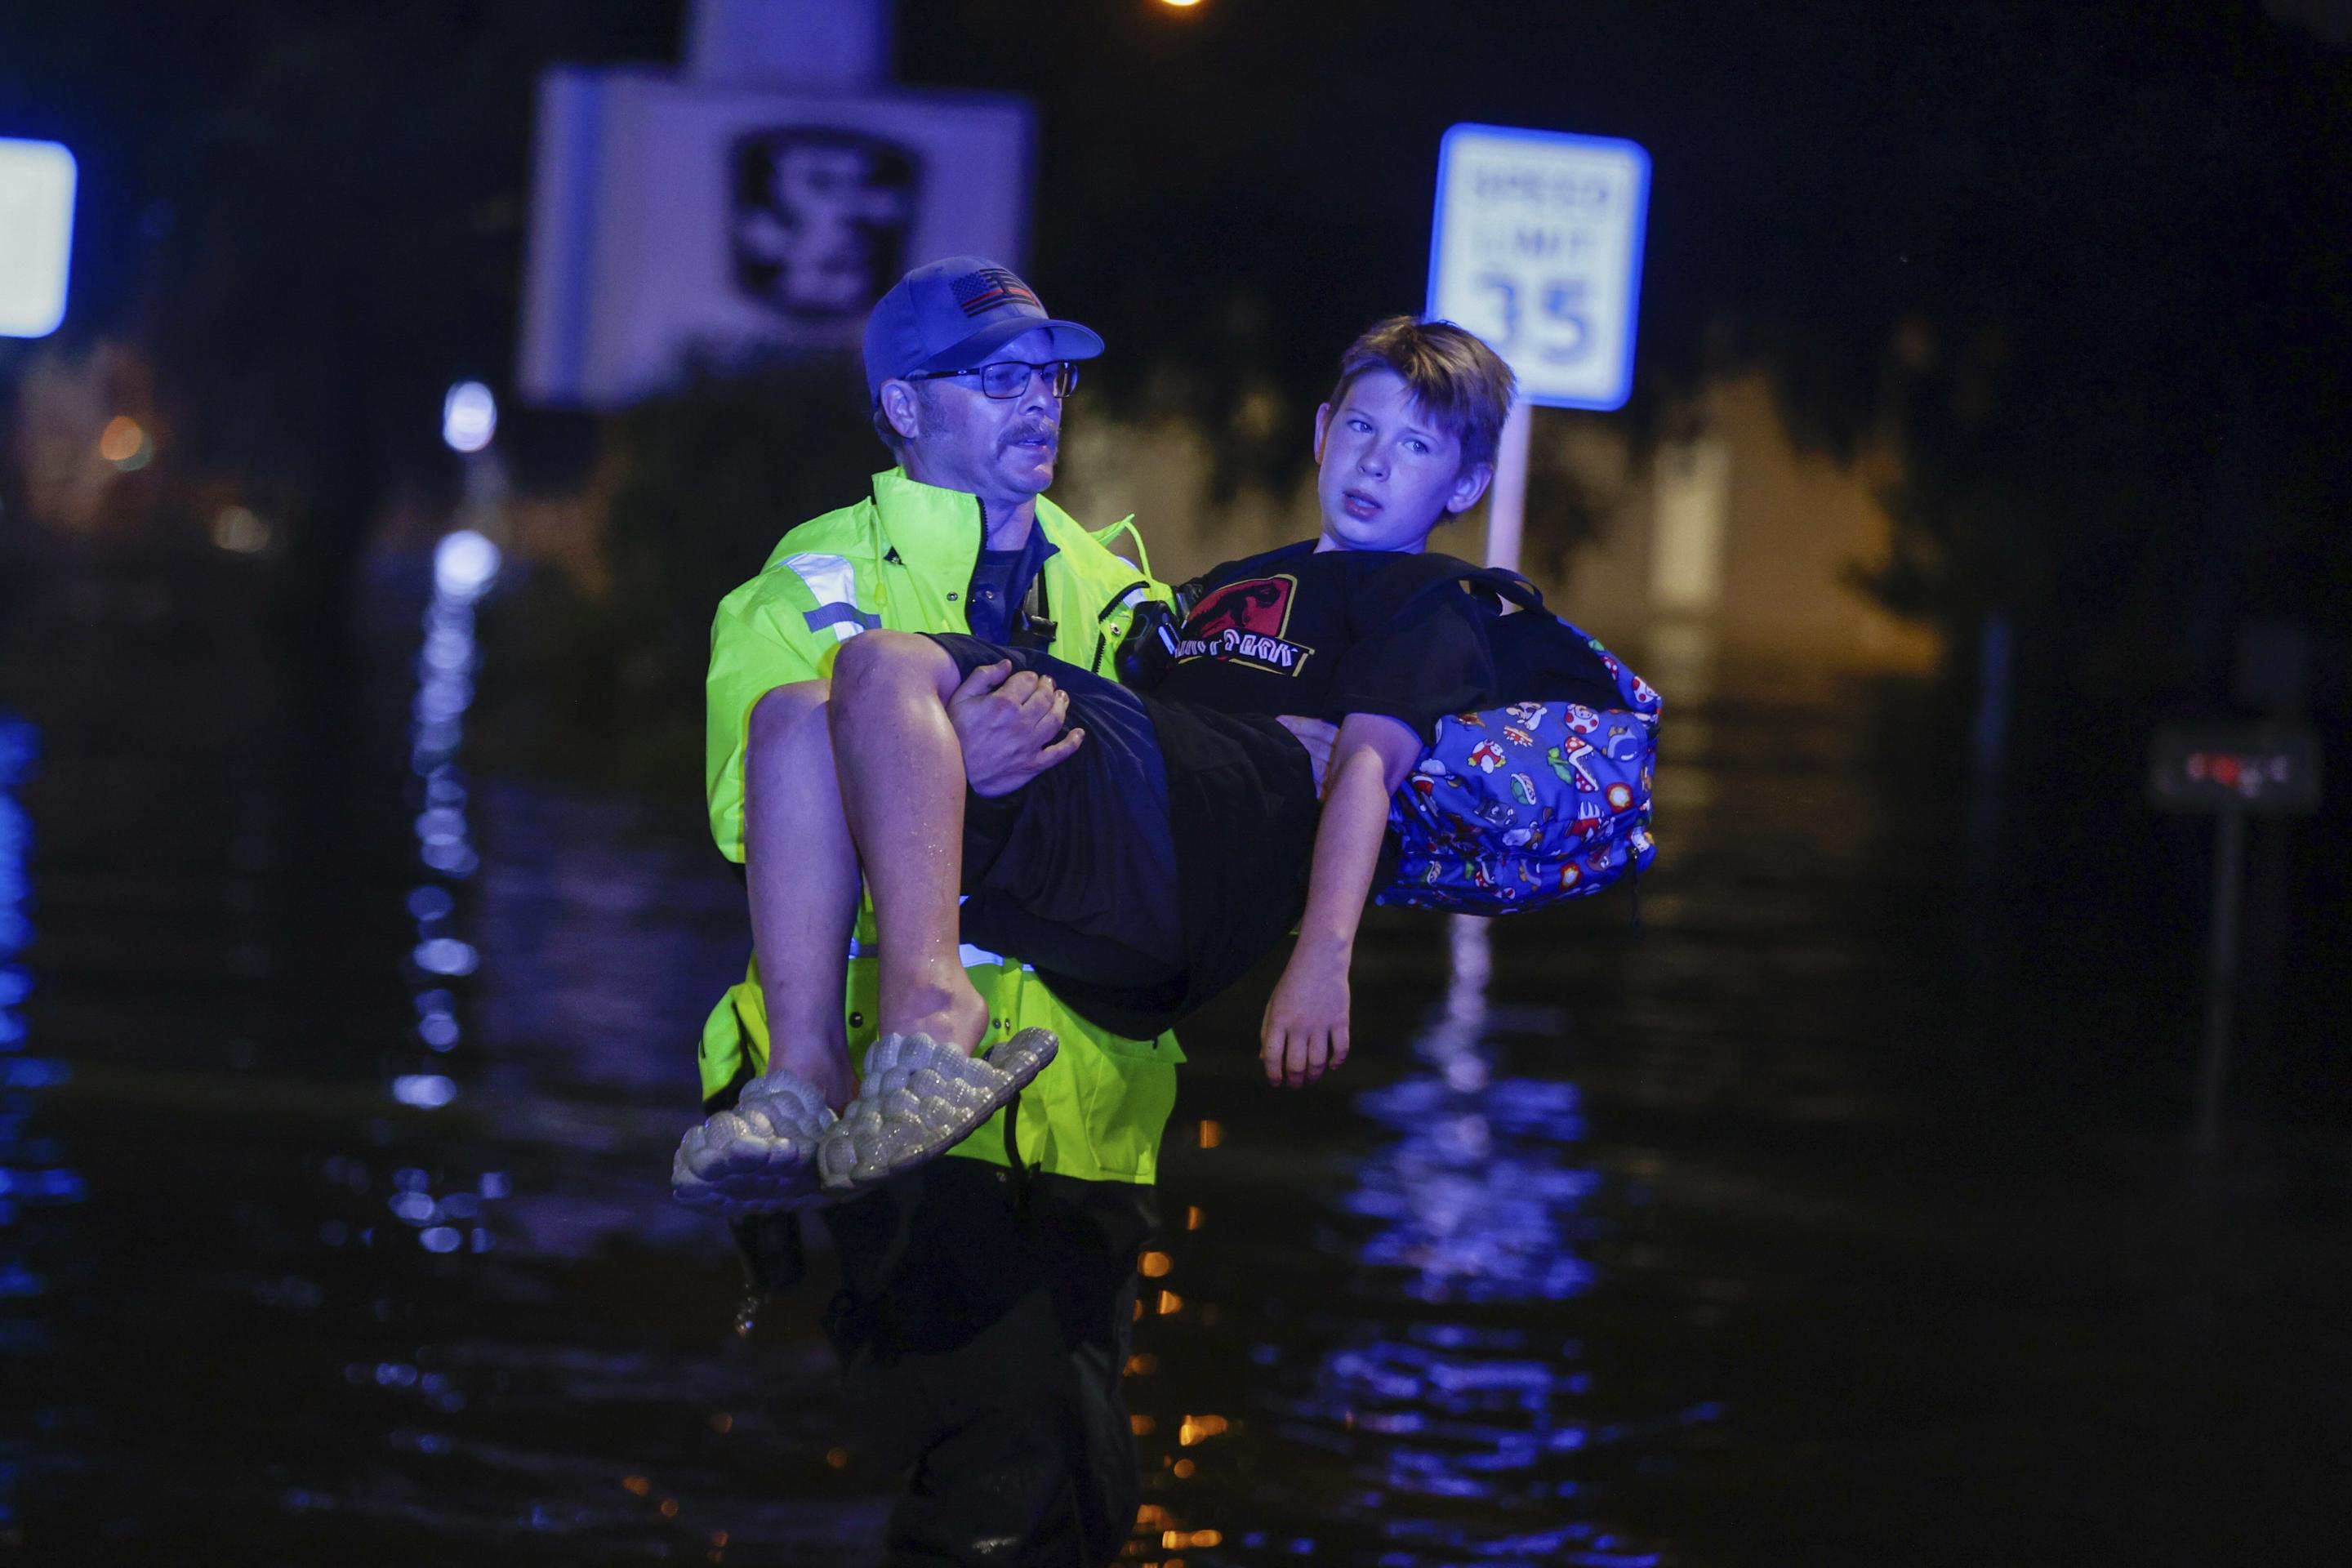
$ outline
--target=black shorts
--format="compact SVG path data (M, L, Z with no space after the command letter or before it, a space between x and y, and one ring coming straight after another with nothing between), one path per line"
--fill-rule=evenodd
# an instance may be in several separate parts
M1181 989L1186 963L1176 852L1171 829L1168 777L1150 715L1139 697L1115 683L1035 650L1004 647L963 634L929 634L965 673L1003 660L1049 678L1070 697L1066 723L1087 732L1076 753L1009 795L991 799L966 794L961 933L965 943L1028 963L1079 1014L1120 1034L1135 1035L1142 1021L1132 1009L1088 1005L1087 999L1123 994L1158 995Z

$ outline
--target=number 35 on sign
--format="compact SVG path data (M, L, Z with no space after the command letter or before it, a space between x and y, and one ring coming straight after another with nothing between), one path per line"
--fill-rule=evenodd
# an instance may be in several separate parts
M1441 148L1427 311L1479 333L1510 363L1531 404L1605 410L1622 406L1630 393L1650 162L1642 147L1623 140L1461 123L1446 132Z

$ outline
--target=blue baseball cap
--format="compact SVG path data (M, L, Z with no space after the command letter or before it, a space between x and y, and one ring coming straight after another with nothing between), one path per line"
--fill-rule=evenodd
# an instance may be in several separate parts
M919 373L974 368L1006 342L1042 328L1051 332L1054 359L1080 360L1099 356L1105 345L1097 333L1081 324L1049 317L1035 293L1013 271L983 258L964 255L930 262L909 272L877 302L865 330L863 355L870 399L877 401L882 382Z

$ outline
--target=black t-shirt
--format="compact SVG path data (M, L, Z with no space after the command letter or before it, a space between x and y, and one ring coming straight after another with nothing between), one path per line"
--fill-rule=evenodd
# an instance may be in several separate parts
M1020 625L1019 609L1047 557L1055 552L1034 524L1022 547L1011 551L982 548L978 553L967 592L966 618L970 634L991 643L1013 644Z
M1316 552L1310 542L1213 568L1180 636L1173 668L1145 696L1170 781L1170 826L1176 852L1188 974L1165 996L1132 1000L1178 1016L1223 988L1278 943L1302 916L1319 809L1307 753L1274 719L1280 714L1339 721L1353 711L1395 717L1428 741L1440 717L1496 703L1489 636L1495 606L1451 582L1475 567L1445 555L1374 552Z
M1457 585L1471 564L1444 554L1317 550L1307 542L1214 568L1205 576L1159 696L1234 712L1299 715L1338 721L1350 712L1369 712L1396 718L1428 740L1439 717L1475 707L1494 684L1486 629L1492 609Z

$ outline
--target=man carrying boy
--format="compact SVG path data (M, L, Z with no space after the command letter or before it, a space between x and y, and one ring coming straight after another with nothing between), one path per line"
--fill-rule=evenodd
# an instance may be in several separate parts
M1270 1079L1297 1086L1346 1058L1349 963L1360 912L1380 875L1390 800L1444 715L1486 705L1493 678L1481 600L1448 588L1468 563L1424 552L1428 535L1484 493L1512 385L1510 373L1482 342L1451 324L1395 319L1369 331L1343 356L1337 387L1316 418L1319 537L1208 573L1162 681L1144 694L1064 679L1073 722L1098 734L1137 731L1133 745L1079 753L1021 790L1013 820L961 837L964 932L1021 954L1082 1017L1126 1032L1173 1024L1240 976L1297 924L1299 938L1265 1014L1261 1052ZM939 913L957 889L915 880L939 865L904 850L941 833L959 799L908 788L924 745L952 741L931 716L965 673L994 657L967 638L883 638L845 652L833 721L847 816L875 889L885 961L882 1026L969 1047L979 1015L952 965ZM1172 900L1157 911L1107 899L1080 847L1108 836L1164 868ZM1319 803L1305 752L1273 717L1284 711L1329 718L1340 724ZM931 765L951 778L955 764L943 750ZM904 895L891 881L904 864L911 873Z
M965 971L971 945L1008 953L1094 1039L1150 1039L1235 979L1296 925L1301 937L1266 1012L1262 1050L1270 1078L1297 1086L1346 1058L1349 966L1361 907L1381 876L1389 801L1440 716L1492 702L1486 604L1459 590L1467 563L1423 552L1428 533L1483 494L1510 392L1510 374L1482 342L1450 325L1397 319L1359 340L1318 420L1319 537L1210 573L1158 689L1141 699L1080 667L950 630L870 628L838 647L829 691L810 679L761 698L745 760L755 866L762 816L790 847L795 874L751 882L761 960L773 973L805 965L846 919L823 891L860 874L872 899L881 972L874 1006L885 1034L954 1054L1024 1038ZM849 1281L829 1323L869 1423L901 1401L901 1441L883 1437L878 1457L911 1458L913 1491L892 1520L893 1544L905 1552L934 1479L992 1451L1018 1465L1052 1422L999 1422L991 1411L1065 1408L1073 1381L1115 1387L1126 1334L1101 1344L1062 1305L1131 1283L1131 1247L1074 1259L1067 1237L1096 1222L1080 1194L1055 1213L1015 1200L1016 1224L908 1196L908 1182L972 1162L943 1159L893 1175L903 1131L937 1142L937 1125L887 1126L892 1100L870 1081L824 1141L828 1191L853 1199L827 1211ZM955 707L975 675L1006 667L1054 679L1071 730L1046 748L1055 763L996 801L970 799ZM999 1262L1065 1242L1052 1307L1079 1342L1063 1367L1041 1357L972 1357L997 1327ZM1106 1517L1081 1501L1058 1508L1063 1535L1022 1527L972 1560L1103 1563L1118 1543L1084 1526ZM688 1136L706 1176L763 1176L810 1139L760 1140L730 1112ZM928 1299L867 1297L852 1245L866 1235L891 1236L892 1268L929 1280ZM776 1038L775 1066L745 1096L810 1069L796 1089L822 1108L814 1080L848 1072L820 1046ZM1341 720L1326 791L1286 713ZM1067 1464L1072 1484L1134 1500L1131 1445L1120 1479ZM961 1355L952 1397L906 1352ZM804 1199L813 1172L777 1171L778 1202ZM903 435L918 416L886 384L880 410ZM831 769L837 795L807 786Z
M1400 318L1377 326L1350 348L1315 427L1322 524L1318 538L1213 570L1203 581L1162 679L1147 693L956 633L861 636L838 656L826 729L803 723L775 739L793 777L810 777L829 759L842 781L837 803L797 798L794 841L858 864L875 907L882 970L878 1007L885 1037L860 1097L830 1130L803 1124L782 1141L750 1135L731 1118L688 1139L680 1168L740 1186L797 1160L772 1193L788 1202L818 1164L830 1194L858 1194L961 1135L940 1111L996 1022L957 959L960 940L1018 954L1077 1016L1137 1037L1171 1026L1230 984L1297 926L1300 936L1265 1015L1261 1050L1270 1079L1302 1085L1347 1057L1349 963L1362 906L1382 877L1389 802L1442 717L1495 701L1489 604L1462 590L1469 563L1423 551L1429 532L1483 494L1511 391L1511 374L1478 339L1449 324ZM966 679L1004 660L1054 674L1085 742L1051 770L969 819L950 703ZM1322 798L1307 752L1276 718L1286 710L1339 722ZM790 930L789 910L761 910L755 888L755 928ZM900 1062L926 1062L931 1089L909 1083ZM758 1085L762 1094L794 1087L781 1071ZM772 765L755 736L754 774Z
M726 598L714 622L709 684L709 814L721 852L745 867L761 963L713 1009L700 1045L705 1110L731 1105L744 1084L769 1067L771 1040L813 1052L804 1063L870 1043L877 1020L874 931L858 911L857 868L794 840L784 814L795 795L836 790L832 765L795 772L789 731L809 711L761 701L773 688L821 683L861 630L964 631L1105 668L1138 604L1167 593L1042 494L1055 474L1064 397L1102 341L1086 327L1052 318L1017 275L969 256L917 268L877 305L864 353L876 428L898 460L865 499L789 531L760 574ZM862 1461L910 1474L887 1526L891 1560L1026 1563L1108 1560L1129 1534L1139 1498L1133 1443L1119 1388L1140 1244L1156 1226L1155 1163L1181 1056L1171 1035L1118 1036L1073 1014L1017 962L974 945L954 954L1003 1035L1038 1026L1059 1036L1060 1056L1023 1097L1017 1131L1027 1209L1017 1214L1000 1124L870 1200L827 1212L845 1285L827 1316ZM994 667L966 681L948 701L974 790L1001 794L1085 743L1058 736L1062 705L1051 681ZM748 1250L786 1279L798 1272L796 1215L760 1215L740 1232ZM845 1054L825 1094L845 1102L853 1085Z

